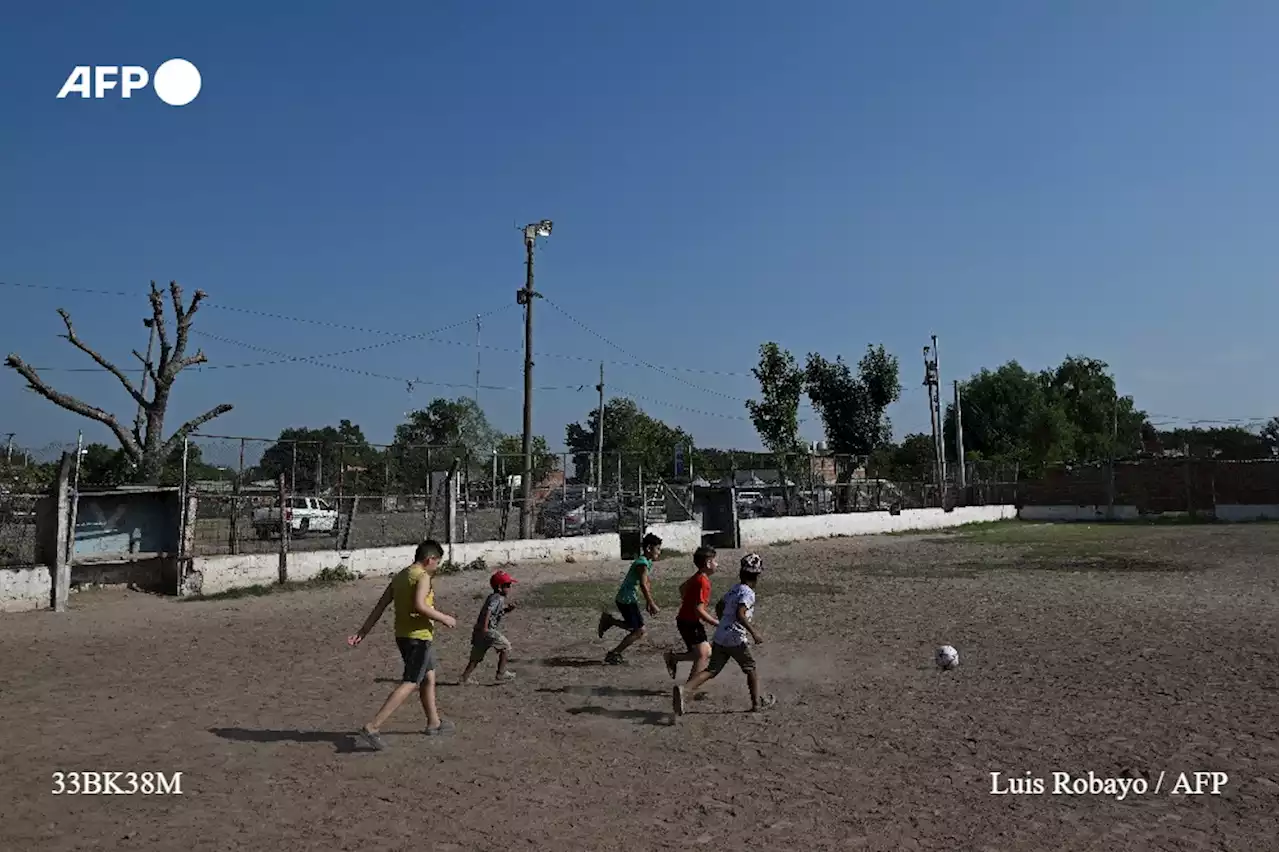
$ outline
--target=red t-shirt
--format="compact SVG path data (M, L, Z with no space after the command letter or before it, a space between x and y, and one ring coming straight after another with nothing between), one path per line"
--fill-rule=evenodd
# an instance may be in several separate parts
M681 605L677 615L677 620L684 621L702 621L697 610L698 606L709 603L711 592L711 582L707 575L699 571L685 582L681 588Z

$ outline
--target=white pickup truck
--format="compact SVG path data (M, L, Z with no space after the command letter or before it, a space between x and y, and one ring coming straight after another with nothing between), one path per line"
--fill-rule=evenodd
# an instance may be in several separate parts
M316 532L333 534L338 530L338 511L325 500L315 497L293 497L288 499L285 511L285 518L289 525L291 536L300 538L311 532ZM253 525L259 539L267 539L279 533L281 524L279 507L264 507L255 510L253 514Z

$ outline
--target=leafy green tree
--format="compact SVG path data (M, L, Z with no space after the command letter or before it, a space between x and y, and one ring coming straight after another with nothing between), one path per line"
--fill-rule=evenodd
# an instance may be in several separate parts
M885 409L899 398L901 391L897 359L880 346L868 346L855 374L841 356L830 362L814 352L808 355L805 371L805 387L813 406L819 413L830 448L837 456L837 484L846 484L852 479L857 457L869 455L878 447L891 441L892 428ZM848 497L848 490L840 487L837 491L838 506L843 509Z
M869 478L884 479L903 482L922 482L932 480L935 451L932 437L919 433L913 433L905 436L900 444L891 443L882 445L873 452L869 461L867 474Z
M1238 426L1205 428L1186 428L1154 431L1154 441L1160 450L1181 450L1185 447L1191 456L1202 458L1216 458L1224 460L1253 460L1271 458L1274 453L1275 432L1268 434L1266 426L1258 433ZM1274 419L1269 424L1274 430Z
M1273 456L1277 454L1278 448L1278 431L1280 431L1280 419L1273 417L1268 420L1261 433L1264 440L1268 445Z
M470 398L460 397L454 400L436 398L426 408L410 412L407 421L397 426L390 454L391 477L403 489L416 493L423 493L427 490L431 473L448 470L456 459L472 467L471 476L480 476L489 465L500 435L489 423L482 409Z
M632 399L616 398L605 403L603 443L605 457L603 479L605 486L618 487L617 455L621 453L623 485L627 490L635 488L642 467L646 481L671 478L675 447L680 445L692 446L693 440L689 434L648 415ZM595 428L598 412L592 409L583 423L571 423L566 426L566 445L573 453L574 463L579 479L584 479L591 468L591 458L597 449Z
M776 466L784 480L799 481L803 467L800 457L804 447L799 438L799 424L798 411L800 398L805 386L805 375L789 351L780 348L776 343L768 342L760 346L760 361L752 371L760 386L760 400L747 400L746 405L753 424L764 446L776 456ZM784 499L790 502L792 491L784 488Z
M1135 407L1131 397L1118 395L1105 361L1081 357L1067 357L1058 367L1033 374L1013 360L994 370L983 369L960 386L966 457L1017 463L1024 474L1034 476L1052 463L1102 461L1113 455L1122 458L1134 454L1142 445L1146 415ZM944 416L944 438L948 448L954 447L955 417L954 404L947 404Z
M345 418L338 427L328 426L321 428L295 427L282 430L276 443L267 449L256 467L244 473L246 481L261 479L273 480L283 473L288 485L298 493L318 492L336 488L340 480L344 491L351 493L379 493L386 477L381 465L381 455L369 445L360 427ZM346 471L352 468L360 468L349 481Z
M803 448L798 436L799 430L798 409L801 395L805 387L805 373L800 369L791 353L771 341L760 346L760 361L752 371L760 386L760 400L747 400L746 405L752 422L765 448L779 455L799 453Z
M523 440L521 435L502 435L497 444L500 473L505 472L505 476L521 475L523 464ZM545 481L550 474L560 466L560 457L550 452L546 438L536 434L531 441L533 460L533 480L535 485Z

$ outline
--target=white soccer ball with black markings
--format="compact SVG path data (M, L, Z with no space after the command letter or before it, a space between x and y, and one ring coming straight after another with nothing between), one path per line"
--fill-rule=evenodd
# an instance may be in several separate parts
M959 653L953 646L947 645L943 645L938 648L935 654L935 661L939 668L946 670L950 670L959 666Z

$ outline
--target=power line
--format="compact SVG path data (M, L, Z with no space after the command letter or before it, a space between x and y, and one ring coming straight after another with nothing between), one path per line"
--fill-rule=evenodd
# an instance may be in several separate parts
M748 401L744 398L738 397L718 391L700 386L670 372L635 355L592 328L562 308L554 301L544 296L542 300L585 331L643 365L674 380L705 393L744 403Z
M475 322L475 316L429 332L407 335L397 332L219 304L210 296L201 307L272 319L387 336L394 339L373 344L309 356L292 356L196 330L197 335L282 356L278 359L220 365L199 365L199 370L252 368L299 362L319 363L316 359L338 357L417 340L433 344L475 347L465 342L433 339L435 335ZM745 403L748 399L701 386L673 374L674 371L708 375L751 377L751 372L733 371L655 364L633 354L544 296L543 300L580 328L633 360L629 361L605 360L611 365L647 368L701 392L738 402ZM1182 423L1193 427L1265 424L1272 416L1212 419L1155 413L1145 413L1152 426L1168 426ZM0 286L46 291L79 293L133 298L141 294L135 292L0 281ZM452 387L471 387L475 386L418 381L328 364L320 364L327 367L383 379ZM750 420L743 416L704 411L645 397L636 397L653 403L724 419ZM536 357L598 363L601 359L588 356L562 353L535 353ZM101 372L100 368L37 367L41 372L94 373ZM482 346L484 350L523 355L523 350L508 347ZM568 385L541 388L545 390L576 390L579 386ZM491 316L512 307L505 305L480 316ZM126 373L143 373L142 368L125 368ZM508 387L482 386L494 390L515 390ZM800 405L812 407L810 400L801 399Z
M410 386L425 385L456 388L474 389L475 383L454 383L440 382L390 375L316 360L317 356L293 356L281 351L207 333L200 333L205 337L225 343L282 357L282 361L274 363L305 363L354 374L404 383ZM584 391L587 387L586 383L576 385L546 386L538 390L563 390ZM507 386L481 385L481 389L499 391L515 391L517 388ZM201 370L201 366L194 369Z
M425 338L420 334L408 335L398 332L310 318L263 311L217 303L215 296L209 296L201 307L291 322L334 328L397 338L393 343ZM749 372L669 365L656 365L646 361L622 361L605 359L606 364L633 367L719 376L750 377L754 374ZM0 281L0 286L60 292L70 292L129 297L135 297L140 294L120 291L28 284ZM535 357L587 362L597 365L601 358L565 353L534 352ZM507 347L485 345L478 348L489 351L523 355L523 350ZM475 344L449 340L428 340L434 344L475 348ZM68 368L46 367L40 369L64 372L96 372L96 368ZM224 366L224 368L261 366L283 362L269 361ZM429 334L433 334L475 321L473 315L471 319ZM509 304L498 310L510 309ZM480 316L493 315L497 310ZM213 364L204 369L214 369Z

